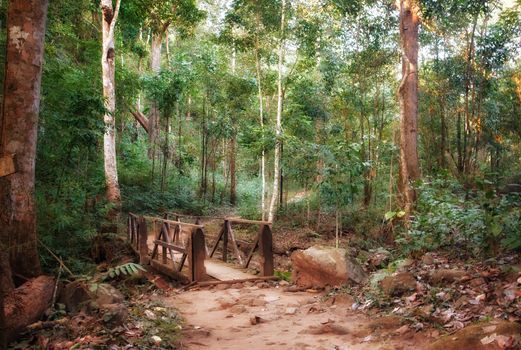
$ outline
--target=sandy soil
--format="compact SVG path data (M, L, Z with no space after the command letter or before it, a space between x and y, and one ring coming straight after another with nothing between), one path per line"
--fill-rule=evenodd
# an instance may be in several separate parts
M267 286L260 284L237 289L220 286L210 290L206 289L188 291L164 298L163 302L180 310L186 321L183 331L182 349L252 350L257 349L324 349L359 350L424 349L429 340L425 335L410 330L400 335L401 324L391 318L374 320L359 312L350 311L351 301L338 299L334 304L330 301L322 302L322 295L308 292L286 293L282 287L259 288Z

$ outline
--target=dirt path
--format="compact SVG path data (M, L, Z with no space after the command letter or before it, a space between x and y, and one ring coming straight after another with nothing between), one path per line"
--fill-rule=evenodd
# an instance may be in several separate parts
M211 290L206 289L186 292L165 298L163 302L180 310L186 321L183 331L183 349L253 350L258 349L340 349L359 350L423 349L428 341L425 335L410 331L400 334L395 332L402 327L395 317L373 321L359 312L351 311L351 301L339 298L334 302L321 302L322 295L306 292L289 293L283 291L281 287L267 287L266 282L240 288L222 289L222 286ZM256 316L258 323L252 324Z

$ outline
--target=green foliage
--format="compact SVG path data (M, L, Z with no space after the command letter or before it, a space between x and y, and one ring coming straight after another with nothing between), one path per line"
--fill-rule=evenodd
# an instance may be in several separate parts
M397 242L403 245L406 251L430 250L462 244L468 248L485 254L496 253L498 249L498 243L502 241L504 250L513 250L521 248L521 226L519 205L520 201L519 196L497 196L490 190L465 191L458 183L450 180L438 178L424 184L420 188L420 196L418 200L415 216L410 229L399 236Z
M125 264L119 265L115 267L111 268L103 275L102 280L105 281L113 279L120 277L136 275L141 271L147 272L141 265L134 263L130 262Z

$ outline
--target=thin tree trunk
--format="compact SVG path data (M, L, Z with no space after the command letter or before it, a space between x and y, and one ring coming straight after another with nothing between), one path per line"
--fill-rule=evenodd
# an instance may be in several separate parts
M159 126L159 110L156 101L152 101L149 120L149 128L148 132L149 138L149 144L148 155L151 159L155 157L156 150L157 146L157 142ZM151 48L151 56L150 67L153 73L157 74L160 70L161 66L161 52L163 37L163 33L157 33L152 35Z
M256 31L255 40L255 58L257 81L258 92L259 106L259 119L261 128L262 136L262 142L263 144L261 152L261 195L261 204L262 220L265 220L266 212L266 180L265 159L264 136L264 120L263 105L262 82L261 67L259 53L259 35ZM259 11L257 8L256 19L257 30L261 29L260 28L260 18Z
M11 0L8 5L7 16L7 33L5 75L4 80L2 112L0 116L0 156L14 156L15 172L0 178L0 242L5 244L9 255L10 267L2 266L6 274L0 277L0 283L8 290L14 287L10 273L28 278L39 275L41 271L37 248L35 201L34 195L35 185L35 164L40 96L41 76L43 60L45 28L47 14L48 0L33 0L21 1Z
M237 132L235 128L236 121L236 117L232 115L232 133L230 141L229 154L230 181L230 195L229 199L232 206L235 206L237 197L236 194L236 160L237 150L236 152L237 144ZM231 65L232 75L235 75L236 71L236 54L235 43L233 43Z
M276 205L279 193L280 173L280 159L282 139L282 107L283 101L282 78L282 74L284 54L284 40L285 18L285 10L286 0L282 0L281 13L281 18L280 37L278 57L278 78L277 82L278 92L277 110L275 134L276 138L274 161L274 171L273 190L268 216L268 221L274 222Z
M403 198L405 210L408 215L411 211L416 197L416 193L413 183L421 177L417 150L418 98L418 53L419 49L418 34L419 23L418 10L415 0L400 0L400 34L402 50L402 80L399 89L400 117L400 188Z
M102 0L101 5L103 17L102 24L102 57L101 62L102 68L103 94L106 112L104 116L105 129L104 138L104 163L107 200L117 208L119 208L121 200L118 180L117 167L115 137L115 111L116 107L115 82L115 57L114 34L116 24L121 0L117 0L115 10L113 7L112 0Z

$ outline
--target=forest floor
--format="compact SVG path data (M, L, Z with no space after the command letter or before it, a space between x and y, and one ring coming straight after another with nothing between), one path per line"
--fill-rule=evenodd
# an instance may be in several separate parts
M311 292L286 292L278 284L262 282L257 284L249 283L239 286L230 287L223 285L210 290L206 289L185 292L174 296L160 298L167 305L177 307L185 321L180 349L219 349L223 350L256 349L321 349L325 350L338 349L422 349L430 341L426 333L409 332L405 336L399 319L392 317L380 318L374 321L367 315L351 310L351 302L349 298L324 299L322 294Z
M233 285L193 286L188 290L154 273L149 273L133 278L121 277L109 282L124 294L124 300L108 308L87 305L79 312L68 312L62 305L49 314L47 321L34 325L14 348L55 349L200 349L207 348L223 350L248 349L367 349L384 350L427 349L434 341L447 334L452 335L475 322L488 322L484 329L495 329L497 320L505 320L514 324L521 320L521 260L519 255L498 256L487 261L460 250L425 254L405 259L391 247L377 247L373 249L357 244L355 236L345 232L340 243L360 261L369 275L368 283L337 288L316 289L302 289L288 282L291 269L291 255L293 251L317 245L334 246L333 228L325 226L326 231L319 235L310 229L286 223L279 226L274 235L275 265L280 281L264 282L247 282ZM479 328L474 337L478 344L504 344L492 349L521 349L521 344L510 335L486 334ZM241 240L251 240L256 230L239 226L233 230ZM205 223L210 247L219 229L219 221ZM479 349L473 345L469 347L443 348L463 350ZM124 255L124 262L132 258ZM108 268L106 262L100 272ZM257 262L252 261L254 271Z

